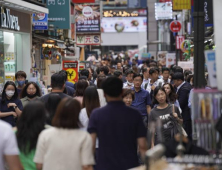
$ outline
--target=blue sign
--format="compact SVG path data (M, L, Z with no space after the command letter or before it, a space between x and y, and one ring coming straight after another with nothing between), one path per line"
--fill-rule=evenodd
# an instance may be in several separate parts
M34 30L48 30L48 14L42 13L38 13L40 14L33 14L33 18L32 16L33 20L32 19L33 23Z

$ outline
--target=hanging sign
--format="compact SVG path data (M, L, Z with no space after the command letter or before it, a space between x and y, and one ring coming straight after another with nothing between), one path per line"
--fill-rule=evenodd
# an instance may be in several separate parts
M42 13L35 14L34 12L33 17L33 27L34 25L33 29L36 30L47 30L48 28L48 14Z
M166 20L174 18L173 17L172 4L171 2L167 2L165 3L155 3L155 16L156 20Z
M78 61L63 61L63 71L64 69L67 73L67 81L74 83L76 83L78 80Z
M175 33L180 31L182 27L181 23L179 21L175 20L174 22L173 20L170 24L170 29L172 32L176 32Z
M177 36L176 37L176 49L181 49L181 43L183 43L185 39L185 36L179 36L181 35Z
M189 9L190 11L191 7L191 0L173 0L173 10L180 10Z
M99 35L77 35L77 45L100 45L101 43L101 36Z

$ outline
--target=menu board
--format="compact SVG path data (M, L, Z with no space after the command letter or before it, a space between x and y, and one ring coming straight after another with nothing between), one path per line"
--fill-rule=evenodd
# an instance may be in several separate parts
M99 33L100 31L100 6L98 5L93 5L81 4L77 4L79 5L75 5L75 9L76 23L76 32L79 33Z

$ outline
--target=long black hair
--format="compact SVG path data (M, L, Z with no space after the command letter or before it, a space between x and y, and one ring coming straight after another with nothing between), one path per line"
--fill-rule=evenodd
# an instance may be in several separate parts
M163 91L165 93L166 97L166 103L168 103L167 95L165 90L164 87L160 86L158 86L154 89L153 96L152 101L153 99L152 104L155 105L160 103L156 100L156 95L157 95L159 91Z
M36 94L35 92L36 96L41 97L41 92L39 86L34 82L28 82L24 88L23 89L20 95L20 98L23 98L27 96L27 91L28 87L32 84L36 89Z
M7 99L6 94L6 88L10 85L12 85L14 87L15 91L15 92L11 99L13 99L14 100L18 98L18 94L16 86L14 82L12 81L7 81L5 85L4 86L2 94L2 99L1 103L4 104Z
M56 112L57 107L59 104L61 100L61 96L60 98L59 94L55 94L51 93L52 94L49 94L48 102L47 102L45 106L46 106L47 114L47 118L46 123L50 125L52 124L52 121L54 116Z
M17 123L17 131L16 135L18 143L18 148L19 146L20 151L26 154L30 153L32 150L36 148L38 137L40 133L44 128L46 119L46 111L44 105L41 101L31 101L24 107L23 112Z

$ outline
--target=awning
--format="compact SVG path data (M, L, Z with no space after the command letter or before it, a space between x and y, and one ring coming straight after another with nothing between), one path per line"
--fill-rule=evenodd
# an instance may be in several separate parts
M30 3L20 0L0 0L0 4L4 6L5 7L11 8L16 10L19 11L20 11L32 14L33 13L47 13L48 15L49 11L48 8L47 8L40 6Z

